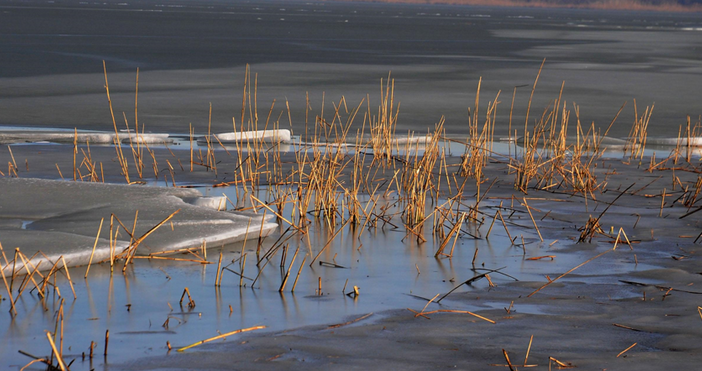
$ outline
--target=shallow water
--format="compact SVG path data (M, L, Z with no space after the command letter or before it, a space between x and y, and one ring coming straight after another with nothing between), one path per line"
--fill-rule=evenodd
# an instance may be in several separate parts
M459 239L452 259L434 259L435 243L418 244L401 230L395 230L389 226L385 230L365 231L360 239L346 228L319 258L325 265L314 264L303 269L294 293L289 292L295 275L307 248L307 238L293 238L289 243L285 268L289 267L295 249L300 248L285 291L278 293L284 271L280 267L281 253L277 254L264 269L253 290L251 283L258 271L254 266L256 241L249 241L245 247L247 262L244 272L244 287L239 287L239 277L225 270L221 288L214 288L216 266L184 262L139 260L122 275L118 266L111 276L108 265L92 266L89 279L83 280L84 267L71 269L78 300L73 301L67 281L59 280L57 284L65 299L64 346L67 361L76 358L72 370L109 369L110 362L119 363L142 356L167 354L166 342L177 348L227 331L265 324L269 331L315 324L330 324L367 313L406 307L419 310L436 294L445 293L460 283L488 269L497 269L519 280L542 281L545 273L554 275L591 257L595 252L588 250L566 254L559 252L560 247L571 243L563 240L549 247L550 240L540 244L533 230L512 227L512 232L523 236L527 242L525 250L511 245L503 231L494 230L489 240ZM46 355L47 344L42 330L53 330L54 322L53 314L60 304L55 293L47 298L45 308L36 295L23 295L17 305L19 313L15 318L5 315L0 347L4 365L20 366L30 360L16 352L20 350L40 356ZM584 267L578 273L584 275L612 274L652 268L644 263L633 268L630 254L624 252L592 267ZM241 244L210 248L207 257L216 263L220 249L224 252L223 266L240 257ZM475 311L491 307L508 307L509 303L477 303L473 305L452 301L450 295L443 303L445 308ZM311 229L309 239L315 254L326 242L330 233L322 226ZM468 292L477 289L477 297L488 285L483 279L470 287L460 288L456 293ZM82 360L81 353L87 352L91 340L98 344L94 361ZM179 300L187 286L197 305L188 309L187 299L179 306ZM558 254L558 260L524 261L524 256ZM109 354L106 361L102 356L104 333L110 329ZM513 282L512 278L493 272L492 279L496 285ZM355 299L342 294L343 287L348 293L357 285L361 295ZM541 313L540 307L527 305L517 309L527 312ZM471 261L477 247L476 272L471 271ZM316 293L319 276L322 280L323 296ZM239 262L228 267L240 273ZM267 249L277 236L271 236L263 251ZM332 267L325 263L335 263L344 268ZM306 255L306 264L310 264L312 256ZM162 326L169 319L168 329Z

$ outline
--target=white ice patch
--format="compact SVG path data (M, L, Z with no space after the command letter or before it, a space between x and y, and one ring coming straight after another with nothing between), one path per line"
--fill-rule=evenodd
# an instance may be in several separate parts
M426 144L431 142L433 137L430 135L424 135L422 136L416 136L400 137L393 140L393 144Z
M216 134L214 135L222 142L234 142L258 140L269 142L278 142L289 143L291 140L291 134L290 130L284 129L280 129L278 130L262 130L254 131L232 132L228 132Z

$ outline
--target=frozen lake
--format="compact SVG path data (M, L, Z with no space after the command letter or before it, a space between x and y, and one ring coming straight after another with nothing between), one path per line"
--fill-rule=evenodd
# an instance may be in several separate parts
M150 131L187 133L189 125L205 131L211 102L213 131L230 131L233 117L240 118L241 94L247 62L258 76L259 113L265 117L275 99L274 118L284 112L282 122L289 125L285 99L289 101L293 131L299 133L304 129L306 99L314 110L344 96L350 106L355 106L368 95L377 102L380 80L391 71L395 81L395 100L401 103L398 131L425 131L444 115L448 134L463 134L478 82L482 76L481 101L487 103L499 95L497 134L506 136L513 90L516 86L515 112L524 113L541 60L547 59L531 106L536 116L556 97L565 81L563 98L569 106L580 105L580 122L607 127L623 103L629 102L610 133L616 137L626 136L633 119L635 98L640 112L655 103L649 135L675 135L689 114L695 120L702 112L696 90L702 83L702 49L698 48L702 19L698 14L554 9L514 9L475 7L264 1L214 1L198 2L119 1L91 2L0 1L0 125L32 126L106 130L112 126L105 95L102 61L106 61L115 112L120 123L123 111L133 121L136 68L140 68L139 95L139 119Z
M497 98L495 138L507 136L515 88L513 128L523 128L532 85L544 58L545 62L531 107L531 124L555 101L564 83L562 104L578 114L583 126L607 127L623 104L627 104L609 134L618 150L634 119L634 98L640 115L655 103L648 136L674 138L690 114L693 125L702 112L698 91L702 83L701 18L699 14L279 1L0 1L0 139L7 140L16 134L3 129L21 127L23 136L42 136L48 128L62 129L52 139L64 143L0 146L0 169L7 178L0 182L0 239L9 260L29 229L43 233L42 243L56 247L64 242L50 234L75 233L82 246L92 247L100 219L119 213L141 235L177 207L187 220L163 226L190 228L186 236L211 233L197 224L203 219L236 221L238 237L247 221L182 202L201 194L228 199L228 207L257 205L240 187L211 187L220 182L236 183L242 166L234 144L215 145L216 162L203 140L210 121L212 133L232 132L232 118L241 125L243 82L250 64L250 91L257 101L245 101L248 121L252 108L272 128L290 129L296 141L323 111L327 120L344 105L344 118L362 102L367 111L377 110L382 80L392 73L395 103L401 102L396 134L425 133L443 116L448 137L465 138L479 80L481 110ZM41 301L30 285L16 303L18 314L11 317L7 297L0 304L0 368L18 369L31 360L17 350L41 356L49 354L45 331L57 328L55 312L64 311L66 334L64 356L75 360L72 370L131 369L143 357L167 355L167 343L177 347L236 329L265 324L273 332L302 326L338 323L369 313L404 308L420 310L433 295L445 293L475 274L491 272L498 291L484 280L471 287L462 287L442 308L482 311L501 316L516 302L516 316L559 312L555 301L520 298L543 283L612 246L608 240L582 245L573 244L586 220L633 182L646 189L603 219L603 229L625 227L638 244L635 254L625 247L553 286L577 308L572 288L596 302L638 300L639 287L620 285L619 278L682 286L698 281L692 257L700 246L690 242L699 232L699 212L682 221L677 218L688 212L674 202L678 184L693 189L699 180L694 172L676 172L677 177L642 171L635 161L603 160L597 171L609 193L596 193L604 202L546 192L529 194L536 220L528 217L502 156L497 155L490 160L486 178L499 180L482 206L488 221L502 209L513 236L497 222L491 240L483 238L491 226L466 223L466 229L480 236L456 239L453 258L433 257L440 240L426 227L424 244L396 225L403 209L390 179L398 175L387 168L370 181L383 185L377 206L389 218L370 228L328 226L310 216L309 232L282 242L276 240L289 225L282 221L265 242L229 243L211 248L205 264L197 254L189 261L139 259L121 275L105 264L91 267L89 280L83 279L85 267L71 268L73 288L61 274ZM124 143L133 179L146 184L137 192L126 186L107 185L104 192L70 183L77 155L80 168L109 183L125 183L112 146L113 124L104 87L103 59L107 65L110 93L118 127L135 120L136 71L138 67L138 122L151 132L172 135L173 143L137 147L145 159L144 178L133 173L137 159ZM24 178L67 179L61 191L47 180L29 197L4 164ZM187 139L192 126L195 151L207 152L207 165L188 171L193 155ZM682 329L698 319L691 298L680 304L677 295L664 303L688 309ZM298 289L278 291L287 270L301 267ZM147 242L162 250L184 238L166 231ZM282 160L272 154L270 164L283 164L288 172L298 158L287 145ZM626 346L604 332L595 341L619 351ZM220 250L227 269L220 287L214 287ZM280 189L263 183L255 196L272 199ZM473 179L463 196L462 211L475 201ZM258 248L275 250L273 259L256 261ZM105 329L111 330L109 358L102 357ZM659 352L654 329L641 343ZM101 131L83 134L74 152L73 129ZM99 344L94 359L83 358L92 340ZM185 286L192 292L196 307L181 301ZM360 114L349 131L351 140L364 121ZM513 151L512 143L502 142L493 149L498 152ZM448 158L453 173L463 149ZM669 258L685 246L683 264ZM169 187L177 184L198 189L157 189L154 185ZM643 309L642 326L656 321ZM293 205L281 206L283 216L294 214ZM359 285L359 298L343 295ZM310 260L324 246L328 247L309 268ZM671 150L668 146L659 149L658 161ZM269 174L279 170L273 165L258 170ZM540 223L544 242L531 226ZM360 197L367 204L373 198L362 191ZM142 207L138 225L133 211ZM611 329L611 319L598 324ZM123 232L120 247L130 240Z

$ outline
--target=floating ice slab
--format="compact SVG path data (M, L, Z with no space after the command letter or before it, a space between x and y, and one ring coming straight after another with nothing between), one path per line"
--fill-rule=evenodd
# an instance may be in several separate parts
M114 143L115 139L119 136L119 141L123 143L128 142L146 144L159 144L173 142L168 134L159 134L149 133L139 134L122 132L117 134L113 132L86 131L48 130L27 130L16 129L12 130L4 130L0 131L0 143L43 142L72 143L75 139L78 143L107 144Z
M433 139L433 135L423 135L415 136L411 135L411 136L402 137L398 137L393 139L393 145L408 144L426 144L430 143Z
M222 142L236 142L241 141L262 140L268 142L280 142L287 143L291 141L291 134L290 130L282 129L277 130L260 130L256 131L228 132L215 134L218 139Z
M683 146L687 146L688 142L688 138L684 137L679 138L653 137L646 137L646 145L669 146L673 147L678 145ZM610 148L615 147L623 147L627 145L632 138L617 138L605 137L600 139L602 145ZM702 137L691 137L689 140L690 146L697 147L702 146ZM575 143L579 140L583 141L583 138L578 139L578 137L572 136L568 136L565 141L569 144ZM519 137L511 141L516 141L517 145L522 145L524 142L524 137ZM502 141L504 138L500 138Z
M411 133L409 134L404 134L394 135L389 139L389 143L393 146L404 146L410 144L416 144L423 145L431 143L433 139L434 139L432 135L416 135ZM375 140L385 143L387 141L383 138L377 137L374 139L371 135L366 135L360 138L354 137L350 137L346 138L346 143L355 145L358 144L363 145L367 145L371 144Z
M110 253L109 237L111 216L113 233L118 230L115 253L121 253L130 243L129 234L121 228L118 219L130 230L136 221L135 237L139 237L177 210L180 210L172 219L148 236L138 247L137 254L142 255L151 253L198 247L204 242L210 247L243 240L248 236L253 238L270 233L278 225L262 219L262 215L216 211L224 205L220 197L203 198L198 190L191 189L148 187L36 179L0 178L0 219L13 222L0 223L0 240L9 260L14 254L15 248L19 248L22 253L29 256L41 251L31 262L42 270L49 269L62 255L69 266L87 265L99 228L101 219L104 219L93 262L109 259ZM6 267L3 273L7 274L11 267Z
M702 137L694 137L688 138L684 137L678 138L672 138L650 137L646 137L646 144L662 146L678 146L676 145L685 146L689 145L696 147L702 146Z

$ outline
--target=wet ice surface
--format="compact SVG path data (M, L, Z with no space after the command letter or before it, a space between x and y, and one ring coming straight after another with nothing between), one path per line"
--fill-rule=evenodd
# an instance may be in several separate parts
M500 268L521 280L536 280L551 267L558 270L552 262L524 262L521 250L510 246L506 238L496 233L488 244L483 241L459 241L453 260L434 260L432 247L400 242L404 235L401 231L366 232L360 240L347 231L320 257L321 261L339 264L342 268L333 268L316 264L304 269L294 294L289 292L292 281L282 295L277 292L281 282L280 255L276 257L263 272L253 290L249 278L243 281L246 287L239 288L239 277L226 270L221 289L213 286L216 268L193 263L138 261L123 274L110 275L108 265L93 266L88 280L82 280L83 268L72 269L78 298L72 303L68 284L60 280L58 284L64 296L68 295L66 303L66 359L78 358L72 370L91 369L89 361L82 362L80 354L86 351L90 341L96 341L100 350L105 329L110 329L110 353L106 363L101 356L93 360L93 367L107 367L112 362L120 363L141 356L166 354L166 340L176 348L232 330L258 325L267 325L273 331L314 324L328 324L342 322L346 316L406 307L421 309L428 299L439 293L444 293L475 274L469 270L475 247L481 248L478 256L479 268ZM12 341L2 346L11 365L20 364L24 358L13 352L20 349L36 355L45 355L46 345L38 335L43 328L51 329L51 315L57 308L57 297L49 298L47 312L35 296L23 296L18 305L19 315L8 323L3 341ZM449 299L445 303L448 308L477 311L492 307L509 306L507 302L466 304ZM253 244L250 240L245 249L249 260L243 275L255 278ZM225 246L225 263L237 259L242 248L241 244ZM589 254L575 254L568 258L559 254L558 266L574 265ZM189 288L197 305L190 310L185 300L181 307L178 303L185 287ZM310 237L315 250L326 242L329 233L316 232ZM354 285L359 287L361 296L355 300L341 294L348 279L347 291ZM297 270L307 244L300 242L288 247L288 260L298 245L303 251L297 259L293 271ZM543 245L532 243L527 252L536 256L550 250ZM460 289L458 293L475 291L478 297L486 288L486 283L480 282L473 288ZM500 286L513 280L493 273L493 281ZM316 295L317 277L322 277L323 296ZM216 261L219 247L209 251L209 260ZM613 266L623 265L630 267L632 263L612 261ZM237 272L241 269L238 263L229 267ZM162 326L167 319L169 324L167 329ZM536 306L531 311L542 312Z
M607 249L608 245L576 245L568 238L577 236L575 225L584 223L583 200L572 200L558 204L549 223L540 223L546 242L540 243L527 216L519 213L511 218L510 231L526 240L525 248L511 245L505 231L496 227L488 240L459 239L452 259L434 259L433 254L438 243L428 233L429 243L421 244L399 229L388 226L375 230L345 229L318 259L326 264L304 267L294 293L290 292L292 279L283 293L277 293L296 248L301 248L292 270L294 276L309 247L315 255L333 233L322 224L313 223L309 236L299 236L289 240L285 269L280 268L281 254L275 255L252 288L252 280L258 273L255 263L257 242L209 246L208 260L216 264L220 250L224 253L223 264L235 272L241 272L241 251L248 256L243 278L225 270L221 288L214 288L216 266L187 262L137 260L123 275L118 267L111 275L108 264L92 266L88 280L82 279L86 267L70 269L78 298L74 302L66 279L60 275L56 283L66 301L64 305L65 317L64 353L69 361L76 358L71 370L108 369L139 357L166 355L166 341L176 348L229 331L259 325L268 326L267 332L312 325L340 323L351 317L374 312L382 318L382 311L403 308L421 309L433 295L447 292L461 282L488 269L497 269L521 281L495 273L490 276L499 287L525 282L544 282L544 275L556 276ZM44 303L35 295L24 294L17 303L19 315L13 318L7 314L0 343L5 364L17 369L29 360L16 350L42 356L48 351L42 330L54 330L53 314L58 308L60 299L52 290ZM173 189L136 186L97 185L112 192L89 194L87 184L62 182L81 191L81 200L72 205L85 205L79 215L106 209L106 194L115 195L114 201L124 208L138 200L141 207L151 205L187 207L180 199L203 194L210 197L225 195L236 200L236 188ZM583 267L561 282L607 287L594 293L599 300L624 299L639 295L629 287L610 288L618 276L649 271L656 266L647 263L641 250L638 265L627 247ZM46 216L45 228L81 220L89 225L71 230L85 232L84 244L90 247L98 224L94 218L72 216L57 201L56 193L39 193L37 207L26 208L27 201L18 199L8 203L19 209L5 228L20 232L19 223ZM442 308L476 311L502 310L521 294L506 293L481 301L491 292L483 279L470 287L462 287L444 301ZM534 314L558 313L558 308L538 301L517 304L515 313ZM3 186L15 183L27 188L55 183L35 180L3 179ZM92 361L80 355L88 350L90 340L97 343L96 357ZM186 286L197 304L189 309L187 299L178 304ZM356 300L342 294L345 285L347 293L352 286L358 286L361 294ZM626 208L622 213L628 217L606 221L613 223L633 223L634 218ZM165 243L169 233L146 242L152 249ZM164 215L152 216L144 209L138 220L158 222ZM104 333L110 329L109 356L103 359ZM557 255L555 260L526 261L524 257ZM267 251L278 236L276 231L265 242L261 251ZM483 210L490 213L500 200L487 200ZM114 190L125 190L132 203L119 202L120 193ZM535 200L530 206L545 209L549 202ZM221 217L221 213L209 209L203 214ZM319 276L322 280L322 296L316 292ZM471 263L477 248L476 271ZM13 246L2 240L7 252ZM647 282L658 283L656 279L647 278ZM340 265L336 269L325 263ZM9 309L6 301L1 308ZM485 235L487 225L480 230Z

